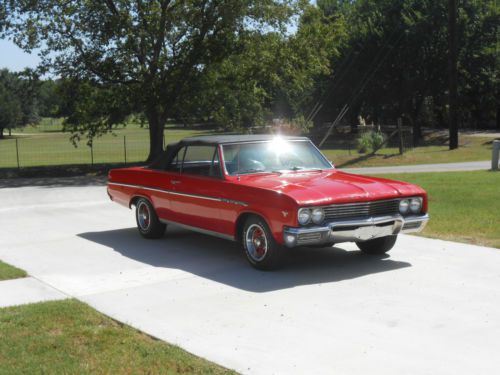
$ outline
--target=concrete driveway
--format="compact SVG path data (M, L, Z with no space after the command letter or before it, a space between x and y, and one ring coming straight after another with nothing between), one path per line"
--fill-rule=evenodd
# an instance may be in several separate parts
M104 187L82 179L21 181L19 186L0 189L0 259L24 269L37 279L66 294L83 300L103 313L196 354L243 373L257 374L495 374L500 370L500 250L402 235L389 257L365 257L350 244L328 249L298 249L291 251L285 269L270 273L259 272L248 266L237 244L169 227L167 237L157 241L144 240L137 234L132 212L108 201Z
M372 167L350 168L341 168L342 171L359 174L376 174L399 173L435 172L446 172L469 171L487 170L491 169L491 161L485 161L464 162L454 163L424 164L411 165L393 166Z

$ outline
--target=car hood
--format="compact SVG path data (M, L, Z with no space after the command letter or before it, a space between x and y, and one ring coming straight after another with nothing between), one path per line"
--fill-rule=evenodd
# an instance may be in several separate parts
M295 200L298 205L323 205L356 201L367 201L393 198L412 195L425 195L425 191L418 186L404 182L352 174L334 170L326 171L312 171L284 173L280 175L276 174L264 174L248 175L240 178L240 183L250 186L272 190L289 196Z

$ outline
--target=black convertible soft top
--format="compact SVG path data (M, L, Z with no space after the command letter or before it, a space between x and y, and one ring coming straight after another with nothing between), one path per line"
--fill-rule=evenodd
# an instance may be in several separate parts
M275 138L277 135L269 134L260 134L258 135L216 135L192 137L185 138L178 142L169 144L164 152L147 167L153 169L159 169L164 170L171 160L177 153L180 148L187 145L212 145L236 143L269 141ZM280 138L287 140L308 140L308 137L292 136L280 136Z
M186 138L180 141L183 145L190 144L207 144L211 145L232 143L249 142L268 141L276 138L276 135L270 134L244 135L216 135L204 136L192 137ZM280 136L280 138L288 140L306 140L309 138L297 136Z

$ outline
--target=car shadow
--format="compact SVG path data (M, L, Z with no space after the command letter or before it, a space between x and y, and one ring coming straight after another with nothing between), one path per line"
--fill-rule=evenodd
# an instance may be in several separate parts
M388 255L378 256L368 256L358 251L347 251L338 247L322 248L302 248L288 249L283 266L271 272L256 271L248 264L238 243L184 230L170 225L164 238L157 240L148 240L141 237L135 228L130 228L98 232L90 232L77 234L82 238L110 248L126 257L151 266L182 270L198 276L244 290L255 292L265 292L290 288L303 285L329 283L352 279L382 272L391 271L411 266L410 263L391 260Z

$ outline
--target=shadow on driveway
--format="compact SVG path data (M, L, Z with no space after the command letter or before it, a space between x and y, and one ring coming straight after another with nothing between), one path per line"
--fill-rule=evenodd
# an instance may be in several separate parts
M0 188L34 187L54 188L55 187L73 187L96 186L106 185L107 180L107 176L76 176L74 177L50 177L28 178L0 178Z
M380 256L368 256L358 251L346 251L340 248L304 248L286 249L289 253L285 258L283 267L273 272L264 272L253 269L247 262L242 251L237 243L180 229L171 225L168 229L165 237L159 240L143 239L135 228L83 233L77 236L110 248L128 258L156 267L182 270L201 277L244 290L255 292L265 292L290 288L302 285L328 283L352 279L378 273L412 266L410 263L390 260L388 255Z

